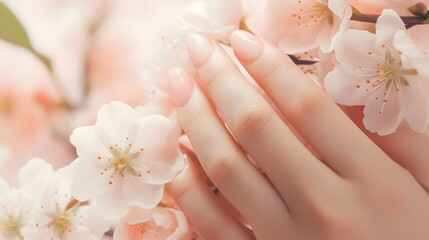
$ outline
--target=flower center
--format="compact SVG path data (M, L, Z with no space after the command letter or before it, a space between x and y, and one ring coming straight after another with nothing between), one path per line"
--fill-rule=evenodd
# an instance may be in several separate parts
M355 88L361 88L363 85L366 92L373 92L383 88L386 90L383 93L384 97L375 97L376 100L383 100L379 113L382 113L388 101L388 97L389 97L393 88L395 92L399 92L401 87L405 87L409 86L409 81L404 77L418 74L418 70L411 68L405 68L401 59L401 52L397 52L395 57L393 54L394 52L387 46L384 43L381 47L385 49L385 55L382 57L372 52L368 52L368 56L375 58L377 63L375 68L365 68L359 65L359 69L369 72L363 75L368 76L367 80L362 81L357 84Z
M52 220L52 224L59 233L64 234L68 229L70 225L69 216L68 212L66 211L63 212L55 216L54 217Z
M56 202L55 208L55 212L53 213L46 213L47 215L51 220L45 227L49 228L53 227L58 234L61 238L65 233L71 229L72 225L71 218L81 217L83 216L77 215L77 211L81 205L82 206L87 205L87 202L81 202L74 199L72 199L69 203L65 209L60 208L59 204L57 203ZM35 227L39 227L39 223L37 223Z
M328 5L328 0L298 0L298 3L301 5L310 3L311 5L302 6L299 11L292 14L293 17L296 18L297 24L299 26L309 27L311 25L317 23L322 20L327 19L330 24L333 24L334 18L333 14Z
M0 115L3 115L8 116L12 114L13 110L13 101L10 96L4 96L0 98Z
M2 223L0 223L0 229L3 234L6 238L7 239L10 237L16 236L20 236L21 235L20 232L21 225L17 219L15 218L10 217L10 219Z
M110 146L109 149L111 156L109 157L105 157L99 156L97 160L106 160L108 164L106 168L99 175L104 175L107 171L112 170L110 177L111 178L108 182L109 186L113 184L113 178L116 176L125 177L125 174L129 174L133 176L142 177L142 172L141 167L145 173L150 173L149 168L145 165L141 163L136 162L144 150L143 148L136 150L133 148L133 144L129 143L129 138L127 137L124 145L125 147L120 146L117 144Z
M322 1L322 2L316 5L311 6L310 9L320 14L322 14L329 13L330 11L329 7L328 6L328 2L326 1Z
M404 75L417 75L418 73L416 69L404 69L403 66L402 60L399 58L395 58L393 57L391 52L386 50L384 62L383 61L381 65L385 67L380 70L379 71L379 77L381 77L383 82L385 82L386 89L389 89L395 82L395 84L398 90L398 86L401 85L405 86L409 86L409 85L408 81L404 78ZM401 54L400 52L399 55Z

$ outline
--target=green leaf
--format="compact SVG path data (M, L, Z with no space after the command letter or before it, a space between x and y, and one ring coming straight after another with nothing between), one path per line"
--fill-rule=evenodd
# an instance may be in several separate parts
M31 50L36 56L37 57L38 57L40 61L42 61L43 64L50 70L52 70L52 64L51 60L47 57L37 52L33 49Z
M52 65L50 60L45 56L39 53L33 48L31 44L27 33L22 25L13 13L4 3L0 2L0 39L2 39L13 44L23 47L29 50L35 54L44 64L49 70L52 70Z

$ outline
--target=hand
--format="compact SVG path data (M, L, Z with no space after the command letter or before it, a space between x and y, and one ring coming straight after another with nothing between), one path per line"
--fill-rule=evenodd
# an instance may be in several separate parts
M188 41L188 49L198 72L202 89L196 86L189 100L183 96L174 95L180 83L191 87L190 80L183 71L176 69L171 71L171 82L173 97L179 107L178 112L179 119L194 149L204 171L226 198L251 226L252 233L229 211L201 184L201 177L195 165L179 175L177 180L169 186L169 190L193 223L207 239L345 239L367 240L374 239L429 239L429 195L413 175L394 161L364 134L322 90L302 73L287 56L275 47L247 33L239 31L232 34L231 41L235 54L246 69L273 102L268 102L245 78L220 46L196 34ZM301 136L312 147L312 152L299 140ZM257 170L259 166L267 176Z

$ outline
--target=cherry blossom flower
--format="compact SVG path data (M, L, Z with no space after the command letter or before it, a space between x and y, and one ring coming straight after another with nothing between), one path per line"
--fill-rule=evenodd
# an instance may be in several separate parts
M52 165L41 159L36 158L30 160L26 165L22 167L19 173L19 191L25 192L32 197L27 199L27 204L22 203L23 196L13 203L15 208L19 207L29 206L25 212L25 218L18 218L22 223L18 226L23 226L23 230L20 239L83 239L99 239L108 229L110 223L102 219L96 215L96 206L89 202L80 202L74 199L70 192L70 183L67 178L63 176L63 170L54 171Z
M187 233L188 229L187 221L184 214L180 211L172 208L157 207L149 210L138 208L133 208L128 215L119 222L115 230L113 240L119 239L118 240L124 239L135 240L149 239L158 240L174 240L179 239Z
M0 238L3 239L14 240L18 240L23 239L26 229L28 223L31 218L31 212L33 205L33 196L28 192L24 190L15 188L10 188L8 184L4 179L0 178L0 209L1 207L0 216Z
M407 35L404 24L394 10L385 10L378 20L375 34L359 30L349 30L341 38L336 47L336 57L339 62L333 72L329 73L325 80L325 88L337 103L350 106L359 105L365 105L363 122L366 128L372 132L376 132L381 135L392 134L404 119L414 131L421 132L426 131L429 120L429 72L427 68L429 64L429 57L421 52Z
M260 3L253 7L251 3L247 8L258 8L266 14L260 14L250 15L247 22L251 30L258 35L265 38L275 44L278 44L287 54L294 54L303 52L320 47L323 52L330 52L332 49L338 35L347 29L348 22L352 15L352 10L347 0L298 0L285 4L283 0L273 0L269 1L264 1L264 5L260 7Z
M100 214L108 219L117 219L123 217L133 205L148 209L155 207L160 201L163 195L163 185L171 181L185 166L184 159L178 147L178 131L165 116L155 115L139 116L135 110L122 102L112 102L103 106L99 111L96 125L76 128L70 139L72 143L76 148L79 157L68 168L71 173L73 183L71 187L73 195L80 201L85 201L94 196L101 210Z
M109 229L110 223L97 215L96 206L86 202L80 202L74 199L70 191L70 183L59 177L54 179L47 187L36 204L34 213L26 239L59 239L63 240L86 239L100 239L103 234Z
M222 42L228 42L232 32L239 29L243 18L244 10L244 4L243 0L219 0L215 1L207 0L199 0L192 3L188 6L188 11L182 15L178 15L178 19L193 31L206 36L210 38L218 40Z

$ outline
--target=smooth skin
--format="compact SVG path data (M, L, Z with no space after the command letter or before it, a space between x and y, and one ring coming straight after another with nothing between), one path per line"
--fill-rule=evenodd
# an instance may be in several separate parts
M427 134L415 135L403 133L403 138L391 137L385 140L367 132L369 137L311 80L278 48L245 32L237 31L232 34L231 43L235 54L247 71L269 98L269 101L248 81L221 46L199 35L193 35L188 42L188 49L198 73L198 82L188 98L181 96L182 102L176 101L179 120L191 144L206 175L252 228L251 232L230 208L209 190L196 164L182 172L175 181L168 186L169 191L201 234L207 239L229 239L233 240L248 239L323 239L378 240L429 239L429 200L427 175L421 168L428 170L429 157L425 145L405 143L402 149L402 139L427 141ZM183 70L177 69L171 72L171 78L180 78L183 82L192 81ZM359 119L359 109L349 109L351 118ZM175 95L176 85L171 92ZM374 143L371 138L383 148Z

